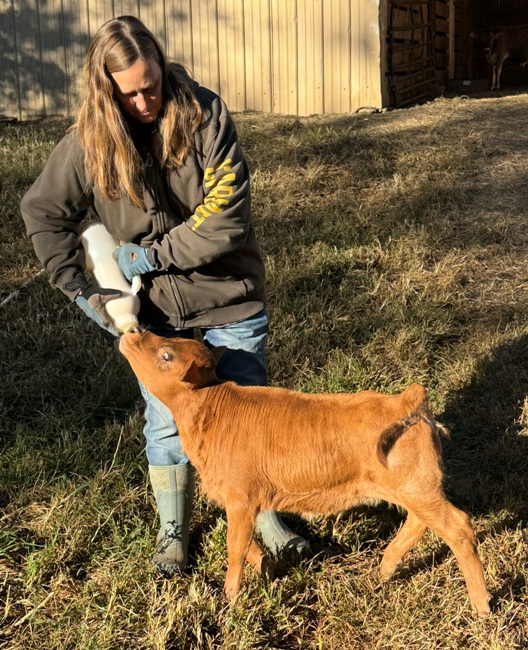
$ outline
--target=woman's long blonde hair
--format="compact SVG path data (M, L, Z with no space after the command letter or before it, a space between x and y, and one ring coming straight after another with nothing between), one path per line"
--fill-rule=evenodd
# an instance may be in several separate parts
M121 16L105 23L96 33L90 45L83 70L84 87L76 125L85 157L85 165L88 176L106 199L113 201L127 195L135 206L144 207L143 194L143 163L133 143L124 116L114 95L111 74L126 70L139 59L156 61L162 72L163 105L160 114L158 130L153 153L162 169L180 166L192 147L192 137L202 120L202 110L191 88L190 81L182 67L169 66L161 45L141 21L131 16Z

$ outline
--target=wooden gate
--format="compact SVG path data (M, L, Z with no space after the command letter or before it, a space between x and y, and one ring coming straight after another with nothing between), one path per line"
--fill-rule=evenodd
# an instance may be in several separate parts
M387 47L388 62L387 71L389 86L389 92L393 106L400 107L430 95L431 88L435 81L434 20L433 0L389 0L388 4Z

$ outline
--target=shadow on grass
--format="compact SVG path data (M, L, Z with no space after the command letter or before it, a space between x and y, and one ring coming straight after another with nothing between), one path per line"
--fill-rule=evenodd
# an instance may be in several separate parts
M438 419L451 429L451 439L444 444L444 460L446 472L446 490L451 500L465 510L476 516L498 516L505 526L512 527L528 519L528 438L521 433L526 424L523 420L523 405L528 392L528 334L495 347L478 365L472 381L463 389L452 395Z

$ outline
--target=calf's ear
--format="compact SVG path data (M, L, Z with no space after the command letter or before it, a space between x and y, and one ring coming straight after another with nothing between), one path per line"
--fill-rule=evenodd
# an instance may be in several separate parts
M199 388L212 385L218 381L216 375L214 365L208 366L198 365L193 359L184 373L183 372L182 382L188 383L193 388Z

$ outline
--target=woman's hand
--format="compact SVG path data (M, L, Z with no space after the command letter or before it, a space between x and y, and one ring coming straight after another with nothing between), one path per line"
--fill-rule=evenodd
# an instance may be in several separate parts
M124 276L131 282L134 276L141 275L145 273L151 272L157 269L157 255L154 249L128 243L121 246L113 251L112 255L114 259L118 264Z
M89 317L101 327L105 329L115 336L120 335L116 328L106 309L106 304L111 300L121 297L122 293L120 290L110 289L106 289L89 283L83 274L79 273L75 277L76 282L81 291L77 296L74 301L85 313Z

